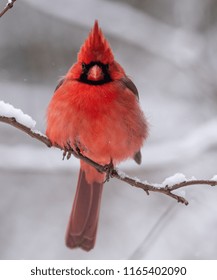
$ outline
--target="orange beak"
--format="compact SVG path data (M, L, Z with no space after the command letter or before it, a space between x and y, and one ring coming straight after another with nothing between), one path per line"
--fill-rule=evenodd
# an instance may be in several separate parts
M93 66L93 68L92 66L88 72L88 79L94 81L98 81L103 79L104 75L100 66L96 65Z

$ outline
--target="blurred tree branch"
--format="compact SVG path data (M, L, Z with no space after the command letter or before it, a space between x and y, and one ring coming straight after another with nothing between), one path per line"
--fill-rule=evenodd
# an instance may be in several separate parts
M95 168L102 173L107 173L109 176L125 182L130 185L137 188L143 189L148 196L150 192L157 192L168 196L174 199L183 204L188 205L188 201L183 197L179 195L173 193L173 191L187 186L194 185L204 185L217 186L217 180L199 180L195 179L182 181L183 182L176 183L170 186L167 185L163 187L156 187L156 185L151 184L144 182L142 182L137 179L132 178L112 167L108 163L108 165L103 166L95 162L81 154L79 150L73 150L68 144L68 147L65 147L63 157L64 159L66 155L68 160L72 154L77 158L82 160L89 164ZM13 126L18 129L22 131L32 137L43 143L48 147L52 147L53 146L62 150L64 149L57 145L52 145L51 141L47 137L41 133L37 131L35 131L16 121L15 117L10 117L0 116L0 122L3 122Z
M10 9L12 8L14 3L16 0L8 0L8 1L5 7L0 13L0 18Z

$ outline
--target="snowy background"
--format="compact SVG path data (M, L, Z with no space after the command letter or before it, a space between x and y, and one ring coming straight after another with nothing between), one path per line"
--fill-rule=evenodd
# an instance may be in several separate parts
M159 184L167 177L179 172L184 173L188 178L209 179L217 173L217 81L216 77L217 65L217 1L213 0L121 0L117 1L99 0L63 0L59 1L43 0L20 0L15 3L14 8L5 14L0 20L0 99L10 103L30 115L37 121L37 129L45 132L45 122L46 108L60 76L64 75L76 58L76 53L86 37L95 19L97 18L113 49L115 56L138 87L141 105L150 123L150 136L143 149L143 164L138 167L132 160L122 165L121 169L130 175ZM188 187L185 194L190 203L187 207L178 203L170 198L157 194L146 195L144 191L133 188L114 179L105 185L104 189L97 242L95 249L88 253L79 250L68 250L64 244L64 238L75 190L79 165L77 160L63 161L60 150L48 149L42 144L6 124L0 123L0 259L217 259L217 188L207 186L196 186ZM0 10L4 7L6 1L0 0Z

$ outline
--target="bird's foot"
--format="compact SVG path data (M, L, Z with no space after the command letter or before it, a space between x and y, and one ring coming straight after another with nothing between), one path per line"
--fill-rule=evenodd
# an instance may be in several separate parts
M67 160L69 160L72 154L73 149L70 144L70 142L67 142L65 146L64 145L63 158L62 157L63 161L66 157Z
M112 172L114 168L113 162L112 159L111 159L109 164L104 165L103 167L103 171L104 173L105 171L106 175L104 183L109 181L110 179L111 176L112 178Z

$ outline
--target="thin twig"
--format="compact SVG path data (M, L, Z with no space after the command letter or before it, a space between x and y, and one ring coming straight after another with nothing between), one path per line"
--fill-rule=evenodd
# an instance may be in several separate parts
M24 132L30 136L42 142L49 147L53 146L52 145L51 141L44 135L41 134L41 133L34 131L22 124L16 121L17 120L13 117L10 117L0 116L0 121L11 125L20 130Z
M10 2L9 0L5 7L0 13L0 18L10 9L12 8L14 3L16 0L11 0Z
M144 182L139 181L128 176L119 171L119 172L115 169L109 170L110 177L112 177L125 182L130 185L137 188L143 189L148 196L150 192L155 192L163 194L168 196L174 199L183 204L188 205L188 201L183 197L179 195L173 193L173 191L187 186L194 185L204 185L217 186L217 180L198 180L194 179L185 181L175 184L171 186L160 187L156 187L155 185ZM48 147L52 147L53 146L62 150L64 150L69 153L69 155L73 154L77 158L82 160L89 164L95 168L101 173L108 172L108 165L103 166L95 162L89 158L83 155L78 151L73 150L71 147L67 147L67 151L61 147L57 145L52 145L52 142L44 135L31 129L20 123L16 121L15 117L10 117L0 116L0 121L11 125L43 143ZM67 157L68 158L71 156Z

